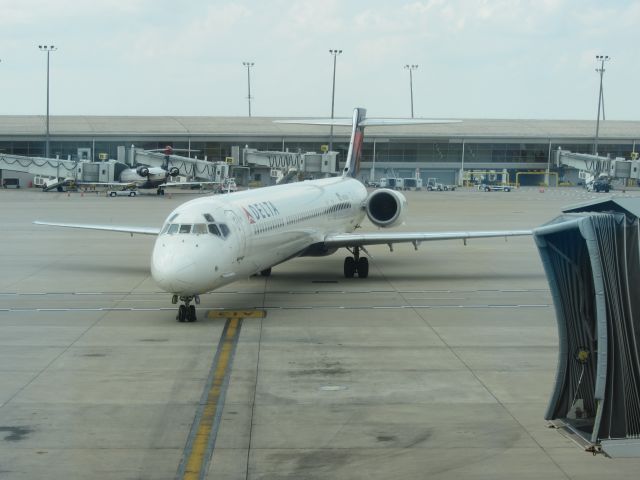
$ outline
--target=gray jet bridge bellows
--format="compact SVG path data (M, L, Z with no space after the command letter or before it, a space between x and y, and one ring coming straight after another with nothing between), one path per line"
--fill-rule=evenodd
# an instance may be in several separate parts
M588 203L564 210L564 215L533 231L549 283L557 318L559 341L559 357L555 384L545 417L590 451L603 452L612 457L640 457L640 291L640 276L639 233L640 199L627 198L613 199Z

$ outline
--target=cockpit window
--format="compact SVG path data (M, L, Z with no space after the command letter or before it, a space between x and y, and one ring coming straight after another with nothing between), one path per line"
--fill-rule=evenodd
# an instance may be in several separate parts
M176 213L172 215L168 220L169 223L171 223L179 214L180 213Z
M207 229L207 225L203 223L197 223L199 224L194 224L192 232L195 234L207 234L208 230Z
M206 221L212 223L215 221L211 214L207 213L206 213L203 215Z
M209 225L208 223L208 228L209 232L217 236L221 236L221 234L216 224L210 223Z
M171 235L176 234L194 234L198 235L203 234L212 234L219 237L226 238L231 234L230 230L226 224L207 223L209 224L202 223L190 224L171 224L167 223L162 229L161 234L167 234Z

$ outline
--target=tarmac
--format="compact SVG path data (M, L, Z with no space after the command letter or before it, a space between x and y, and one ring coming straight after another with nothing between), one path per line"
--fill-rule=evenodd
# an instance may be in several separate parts
M343 252L328 257L295 259L274 268L271 277L252 277L201 297L197 323L178 324L169 293L161 292L150 277L149 258L154 238L115 233L69 230L32 225L32 220L159 226L171 209L190 196L108 198L92 194L44 193L28 189L0 191L0 479L168 479L181 478L238 479L609 479L636 478L640 459L613 459L589 454L547 425L543 418L555 376L558 341L553 306L537 250L531 238L425 242L415 251L412 245L370 247L370 278L345 279L342 275ZM561 207L601 196L576 188L523 188L507 193L464 189L451 192L407 192L409 210L403 231L523 229L539 226L560 214Z

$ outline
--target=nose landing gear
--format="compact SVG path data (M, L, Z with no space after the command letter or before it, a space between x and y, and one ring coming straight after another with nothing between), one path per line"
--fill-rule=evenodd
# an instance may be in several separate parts
M353 252L353 256L345 258L344 263L344 276L347 278L353 278L357 272L359 278L367 278L369 271L369 263L367 257L360 257L360 247L353 247L352 254Z
M194 322L197 320L196 311L195 305L190 305L191 301L195 300L196 305L200 303L199 295L189 296L183 296L173 295L172 300L172 304L177 304L179 300L185 303L179 306L178 311L176 318L179 322Z

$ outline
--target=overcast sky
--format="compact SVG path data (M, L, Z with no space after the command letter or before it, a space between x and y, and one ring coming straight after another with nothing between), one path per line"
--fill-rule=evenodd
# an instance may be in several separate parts
M599 82L595 54L611 55L604 77L606 119L640 120L640 0L290 0L187 1L147 0L0 0L0 114L44 114L46 105L46 55L38 50L39 43L59 47L51 56L51 115L191 115L242 116L247 114L247 73L242 61L256 62L251 72L252 112L254 116L329 116L331 110L332 48L344 50L337 59L335 116L349 116L354 106L366 107L370 116L410 117L409 74L404 64L419 64L413 76L415 117L484 118L596 119Z

